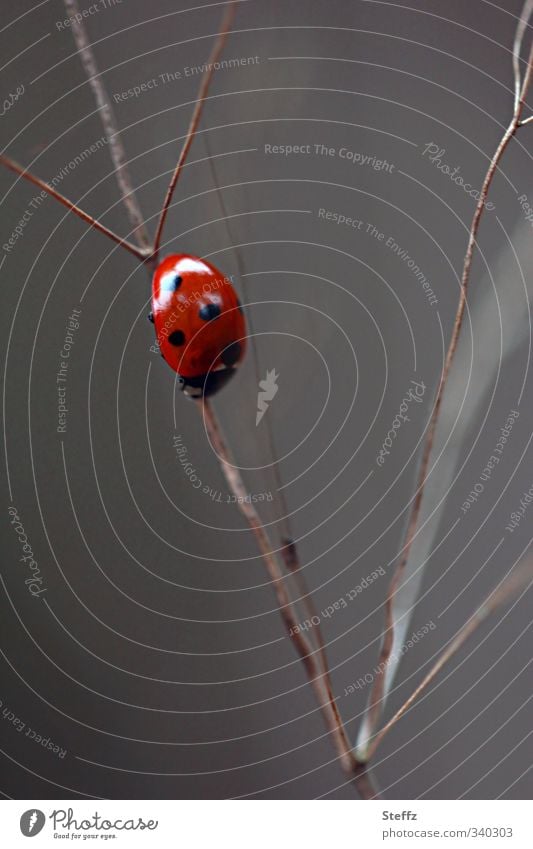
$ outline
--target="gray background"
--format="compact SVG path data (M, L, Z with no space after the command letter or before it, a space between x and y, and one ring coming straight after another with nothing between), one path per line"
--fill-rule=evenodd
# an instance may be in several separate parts
M148 313L149 281L136 261L47 199L2 264L2 333L6 421L2 472L8 464L11 494L45 578L47 592L38 601L26 591L17 538L9 524L7 479L4 473L1 646L3 707L68 751L62 760L1 720L2 793L12 797L216 798L245 795L260 798L356 797L343 778L303 671L283 628L260 558L238 510L193 489L174 457L173 437L180 433L202 484L227 492L195 407L177 392L172 373L154 352ZM240 5L225 57L259 56L259 63L218 72L168 221L165 250L207 256L227 274L238 274L238 249L247 276L237 284L253 324L261 369L279 372L279 391L268 413L274 433L294 533L318 609L333 603L380 565L389 573L402 541L417 457L451 329L473 200L421 154L430 141L445 149L443 159L478 187L512 110L511 52L518 2L370 2L249 0ZM533 128L525 127L509 149L490 193L497 209L484 215L464 331L438 444L450 439L432 474L436 510L426 530L433 551L410 632L433 620L437 627L406 655L387 712L400 705L438 652L527 547L529 516L511 536L504 527L531 482L528 296L531 285L531 233L516 196L533 192L530 152ZM376 778L388 798L530 798L530 608L525 598L490 621L388 737L376 760ZM48 180L103 133L69 30L58 31L63 4L4 1L0 47L3 97L24 83L24 96L1 118L2 148ZM191 11L182 2L125 0L90 17L87 29L110 94L206 61L222 10L213 4ZM115 105L135 185L151 233L201 78L192 75ZM381 578L323 624L334 686L353 740L368 691L344 697L344 689L376 664L387 579ZM215 401L238 464L265 468L244 473L250 492L275 494L261 513L278 543L280 506L264 424L255 427L257 384L250 354L236 378ZM128 227L105 147L67 175L60 188L122 234ZM389 160L391 174L335 157L265 155L264 144L323 144ZM67 433L58 435L55 375L71 309L83 310L69 364ZM511 408L521 412L502 460L476 506L463 516L460 507L482 471ZM381 470L374 461L412 378L429 387ZM3 245L36 192L1 171ZM404 248L431 282L439 303L431 307L408 265L365 231L369 221ZM321 207L362 220L361 232L319 219ZM206 156L213 158L231 228L226 223ZM447 479L463 466L452 488Z

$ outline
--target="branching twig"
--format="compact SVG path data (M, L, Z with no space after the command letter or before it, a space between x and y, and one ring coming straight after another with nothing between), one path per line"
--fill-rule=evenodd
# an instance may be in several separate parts
M273 551L268 535L254 506L247 497L247 492L239 472L234 463L217 418L209 401L204 398L199 404L207 434L217 456L227 483L255 538L272 584L279 610L290 637L304 664L328 729L333 739L342 765L345 771L350 774L354 768L354 760L348 738L334 698L328 672L323 673L317 664L315 653L307 639L298 628L298 621L277 556Z
M80 59L99 109L101 119L115 169L115 175L123 200L125 209L133 229L133 235L140 248L147 252L151 250L150 241L145 227L143 214L137 201L126 165L126 154L120 138L117 122L90 44L88 40L82 16L79 12L79 6L77 0L64 0L65 7L71 21L71 27L74 39L79 53Z
M273 472L281 507L281 517L280 521L282 541L281 554L285 567L294 577L305 617L311 620L318 620L312 631L312 637L318 653L323 672L328 674L328 664L320 620L312 595L308 588L302 568L297 547L291 532L288 505L285 495L278 462L273 431L270 418L266 417L265 423L267 440L272 462ZM241 253L236 244L218 176L207 133L203 139L206 150L208 163L228 237L237 261L237 267L245 300L249 301L245 275L245 268ZM256 383L259 384L261 378L259 356L257 348L257 337L254 331L252 314L248 314L248 322Z
M163 230L165 222L175 189L199 124L206 97L215 68L216 63L224 47L235 12L236 4L234 0L226 10L217 39L207 63L207 69L204 74L198 95L185 140L182 147L176 166L167 190L155 235L153 251L155 259L157 260Z
M328 730L336 748L342 768L355 785L363 799L378 799L379 794L367 765L359 762L353 753L333 692L328 667L322 669L321 664L317 664L315 651L300 630L292 601L288 593L278 559L272 548L268 535L253 504L247 498L247 492L240 474L234 463L215 413L209 401L205 399L198 402L208 437L217 456L226 481L255 538L267 570L275 594L278 607L288 633L303 663Z
M317 610L311 593L307 585L295 542L291 538L282 540L283 547L280 553L286 568L294 577L298 593L306 616L313 624L312 632L314 636L315 643L322 668L324 674L329 674L329 666L327 658L325 644L320 621L320 617Z
M367 747L368 759L370 760L386 734L390 731L435 678L438 673L456 654L469 637L473 634L489 615L493 613L521 590L525 591L530 587L533 576L532 564L528 563L525 567L514 573L497 588L491 594L458 632L416 689L394 715L373 738Z
M529 53L527 67L523 80L520 85L512 119L499 144L491 160L487 170L471 224L461 280L459 300L452 333L437 391L424 446L418 475L416 491L407 527L406 540L391 579L385 606L386 614L385 631L379 659L379 668L384 671L377 677L372 689L367 720L368 738L372 736L380 716L384 690L385 674L391 655L394 637L394 601L395 595L400 586L408 561L412 543L416 532L435 434L445 388L457 347L465 309L467 292L479 226L490 186L504 152L520 125L525 100L530 85L533 68L533 45ZM533 7L533 2L526 0L523 14L529 9L529 15ZM523 15L518 25L525 27ZM522 42L522 36L518 40L518 51ZM369 755L363 751L365 758Z
M47 183L27 170L17 162L4 155L0 155L0 163L16 174L22 177L34 185L48 193L84 221L100 232L104 234L135 256L141 261L145 261L148 255L145 251L116 234L88 213L85 212Z

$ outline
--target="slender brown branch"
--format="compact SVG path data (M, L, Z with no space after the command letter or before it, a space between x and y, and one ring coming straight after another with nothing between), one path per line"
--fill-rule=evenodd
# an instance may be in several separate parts
M283 573L267 533L255 508L247 496L246 488L222 433L221 427L213 408L207 399L198 402L208 437L217 456L226 481L255 538L269 576L281 616L291 640L302 661L328 730L332 739L342 767L363 799L379 799L379 792L367 765L358 761L353 752L333 693L327 661L324 654L325 669L316 660L317 655L305 635L298 629L298 618L286 587ZM290 551L285 553L285 557L291 557Z
M440 671L457 653L462 646L484 621L491 614L522 590L526 591L531 585L533 577L533 571L531 562L502 582L487 598L457 633L415 690L393 716L372 739L367 748L368 760L370 760L386 734L390 731L435 678Z
M358 761L353 772L353 782L359 794L363 800L373 800L380 799L381 796L376 784L374 777L367 763L363 763Z
M209 401L204 398L199 404L208 436L218 458L227 483L256 540L274 591L279 610L291 640L303 663L312 686L327 727L333 740L342 766L348 774L352 774L355 767L355 761L347 735L334 698L328 672L322 672L316 661L316 655L306 637L298 627L298 619L286 587L286 582L276 554L272 549L269 537L253 504L247 497L247 492L240 474L234 463L215 413Z
M385 672L391 657L394 637L394 601L395 595L401 584L408 561L412 543L417 531L417 527L435 434L445 388L457 347L465 310L467 293L478 230L490 187L502 156L519 126L526 96L530 85L533 66L533 46L529 54L527 69L519 91L518 101L515 107L511 121L502 138L491 160L485 176L470 228L460 287L460 295L452 333L438 387L425 441L418 475L416 492L411 509L406 536L406 540L394 570L389 587L385 607L385 631L379 657L379 668L384 670L376 679L372 688L368 716L369 737L373 733L381 714L385 680Z
M145 261L149 257L145 251L116 234L89 214L80 209L78 206L58 192L50 185L25 169L17 162L4 155L0 154L0 163L16 174L22 177L42 190L44 190L84 221L134 255L141 261Z
M147 252L152 248L145 226L143 215L135 195L126 164L126 154L121 140L115 115L101 75L98 68L92 48L88 40L84 23L80 14L78 0L64 0L65 7L71 21L71 28L81 62L96 101L115 170L115 175L128 217L133 230L133 235L140 248Z
M329 665L328 663L324 639L321 626L321 621L311 593L307 585L303 571L296 544L292 539L283 538L282 543L281 556L287 570L293 575L306 617L313 622L312 632L322 668L324 673L328 673ZM315 625L314 619L318 620Z
M196 102L185 139L174 171L167 190L157 227L154 242L153 252L156 259L159 252L163 229L174 192L196 133L201 117L207 93L215 70L214 65L218 60L224 47L235 12L237 0L233 0L225 12L219 33L207 63L207 68L204 73Z
M281 540L282 545L281 556L286 568L294 577L305 617L311 620L318 619L312 630L312 638L318 652L323 672L328 673L328 663L320 619L303 573L298 551L291 532L288 506L283 487L271 422L267 415L265 422L268 445L272 459L272 467L280 503L281 515L280 523L282 531ZM204 135L204 141L209 167L229 240L235 254L238 272L245 300L248 300L244 261L233 235L229 217L217 173L207 134ZM257 337L253 330L252 316L248 316L256 384L261 380L259 357L257 346Z
M241 253L236 244L217 174L214 157L211 152L208 135L206 133L203 139L206 150L208 163L228 237L237 261L237 267L244 297L247 301L249 296L245 275L245 268ZM280 522L282 530L282 535L287 541L292 539L288 515L288 510L280 473L272 426L268 415L264 420L269 450L273 461L273 472L280 501L282 516ZM250 338L256 384L261 380L261 376L259 357L257 346L257 336L254 331L253 316L248 313L248 324L250 328ZM297 559L297 553L294 545L290 556Z

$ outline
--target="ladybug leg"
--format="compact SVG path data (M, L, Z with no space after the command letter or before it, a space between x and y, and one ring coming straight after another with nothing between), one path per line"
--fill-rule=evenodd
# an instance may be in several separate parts
M150 312L147 317L150 322L153 323L154 323L154 319L153 314L154 313Z

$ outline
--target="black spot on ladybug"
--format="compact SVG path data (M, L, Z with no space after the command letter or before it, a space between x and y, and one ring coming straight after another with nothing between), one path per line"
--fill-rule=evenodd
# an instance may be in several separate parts
M229 344L222 353L221 358L223 362L226 366L231 366L235 365L238 361L240 357L241 353L241 346L238 342L234 342Z
M150 312L147 317L150 322L153 323L154 323L154 319L153 314L154 313Z
M200 308L199 313L200 318L206 321L212 320L218 317L221 311L219 305L212 303L210 303L205 305Z
M175 346L179 346L183 344L185 340L185 334L180 330L176 330L171 332L168 337L168 341L171 345Z

